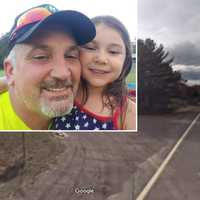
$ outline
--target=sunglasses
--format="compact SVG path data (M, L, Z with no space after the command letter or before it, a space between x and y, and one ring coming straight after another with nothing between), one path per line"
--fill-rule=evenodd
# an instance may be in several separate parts
M29 9L21 14L17 16L16 20L15 18L15 23L12 29L9 39L11 41L15 39L15 36L17 32L28 25L41 21L47 17L58 11L58 9L53 6L49 4L45 4Z

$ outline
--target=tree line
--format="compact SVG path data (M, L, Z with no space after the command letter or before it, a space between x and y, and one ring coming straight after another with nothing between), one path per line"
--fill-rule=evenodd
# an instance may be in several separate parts
M8 52L8 35L10 34L7 33L5 34L2 36L1 35L0 42L0 70L3 66L3 61L6 56Z
M165 51L163 44L157 45L154 40L148 38L144 40L138 39L137 43L138 55L137 59L138 73L138 105L139 113L158 113L171 112L181 107L191 105L197 105L200 101L200 86L189 86L185 83L188 81L183 79L179 71L174 71L172 68L174 58L169 56L169 52Z

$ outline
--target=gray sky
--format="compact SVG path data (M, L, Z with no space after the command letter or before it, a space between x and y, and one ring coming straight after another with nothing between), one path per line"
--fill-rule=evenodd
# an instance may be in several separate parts
M171 55L175 56L174 65L179 65L173 68L178 69L183 73L184 78L192 80L188 83L197 83L200 78L200 0L170 0L166 1L158 0L138 0L138 37L143 39L148 38L154 39L158 44L162 43L166 49L167 48Z
M0 20L0 34L2 34L9 31L13 24L16 16L27 9L41 4L48 3L52 4L58 8L64 10L70 9L75 10L82 12L90 17L93 17L99 15L112 15L116 17L121 21L122 21L128 30L130 34L131 40L135 39L136 35L137 25L137 0L80 0L7 0L1 5Z

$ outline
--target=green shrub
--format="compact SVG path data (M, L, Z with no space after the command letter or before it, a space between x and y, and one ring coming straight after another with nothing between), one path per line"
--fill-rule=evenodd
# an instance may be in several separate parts
M0 69L0 76L1 78L4 74L4 71Z

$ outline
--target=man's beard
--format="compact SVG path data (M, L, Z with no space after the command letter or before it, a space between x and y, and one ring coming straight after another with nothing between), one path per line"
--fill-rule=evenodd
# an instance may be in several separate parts
M70 113L74 103L74 94L73 89L72 82L67 80L64 81L56 79L52 79L54 80L47 80L42 83L41 88L49 90L59 89L66 88L66 90L69 90L67 96L61 96L50 98L41 97L40 102L41 110L44 115L50 118L52 118L62 116Z
M52 118L62 116L70 113L73 107L74 99L73 95L69 96L65 99L59 101L55 101L51 102L43 98L42 100L41 98L40 108L41 106L41 112L46 116L49 118Z
M71 81L64 81L52 79L51 80L47 80L42 83L40 87L40 96L37 88L32 90L27 97L26 93L20 86L19 90L17 87L16 95L20 101L24 103L25 106L29 111L42 114L44 116L51 119L52 118L65 115L70 113L72 108L73 108L74 100L75 96L74 96L77 91L76 86L75 89L72 85ZM56 97L48 98L48 96L44 95L45 90L52 89L50 88L58 89L63 87L67 87L65 88L70 91L65 95L67 96L60 96Z

